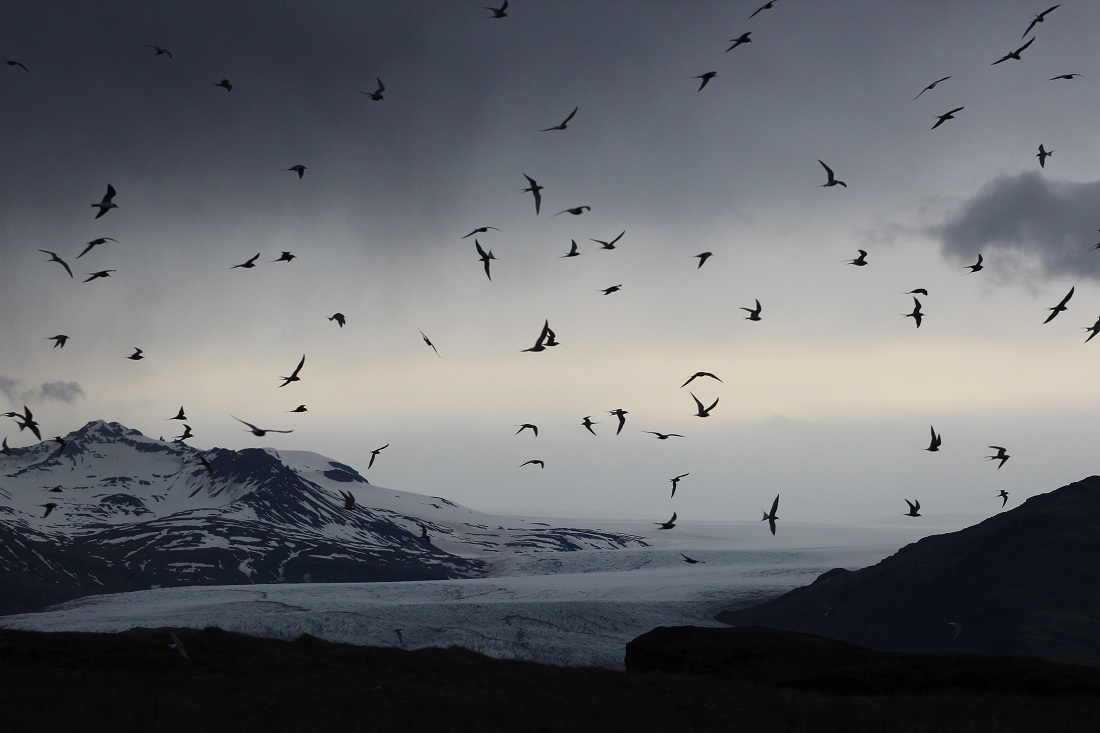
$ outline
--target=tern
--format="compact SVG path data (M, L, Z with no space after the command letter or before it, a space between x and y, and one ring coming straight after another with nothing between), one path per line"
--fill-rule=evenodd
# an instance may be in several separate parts
M278 378L285 380L279 387L283 387L293 382L300 381L299 373L304 365L305 359L305 354L303 356L298 364L295 368L290 376L282 376Z
M383 446L377 449L372 450L370 456L368 466L368 470L372 467L375 460L380 453L384 450L390 446L389 442Z
M427 527L424 523L420 523L419 527L421 531L421 539L425 540L430 542L431 536L429 535ZM400 639L400 632L399 637Z
M1071 80L1077 77L1082 77L1083 75L1079 73L1069 73L1067 74L1063 74L1053 77L1048 80Z
M578 246L575 240L571 240L571 245L570 249L566 254L561 256L561 258L579 256Z
M116 189L110 184L108 184L106 193L99 204L91 204L91 206L99 209L99 213L93 218L97 219L101 217L113 208L119 208L112 202L116 194Z
M124 358L136 361L144 358L142 349L134 346L134 353Z
M172 54L168 49L158 46L145 44L143 47L150 48L154 50L156 55L165 55L171 59L173 58Z
M304 177L304 173L307 168L306 166L300 164L296 164L287 169L283 169L283 172L291 171L296 172L300 180Z
M700 561L692 558L682 553L680 553L681 556L687 564L698 564L702 563L705 564L705 561Z
M753 12L749 17L749 20L756 15L764 10L772 9L774 5L778 0L770 0L762 6Z
M690 393L694 400L697 406L697 411L696 416L703 418L708 417L718 403L720 398L716 398L714 402L710 406L705 408L698 398L692 393Z
M658 432L652 431L641 431L656 436L660 440L666 440L672 437L685 437L680 434L666 434Z
M425 344L432 348L435 353L436 353L437 357L442 358L433 342L422 332L424 331L419 331Z
M951 119L955 119L954 114L955 113L965 109L965 107L959 107L940 115L939 115L935 124L930 129L934 130L941 125L947 120Z
M845 187L847 187L846 182L836 179L833 170L820 159L818 161L825 171L827 173L828 179L826 183L819 186L820 187L830 187L838 185Z
M608 412L610 414L616 416L618 419L618 427L616 431L616 435L620 434L625 422L625 416L630 413L620 408Z
M536 438L538 435L538 427L533 424L526 423L518 426L519 430L516 431L515 435L517 435L525 430L531 430Z
M18 424L20 432L24 429L30 429L39 441L42 439L38 423L33 418L33 414L25 404L23 415L13 412L4 413L5 416L14 418Z
M476 234L483 233L487 233L489 230L500 231L498 228L491 226L481 226L483 227L478 227L473 230L468 234L460 238L467 238Z
M12 455L11 449L8 445L6 436L4 437L2 443L0 446L0 453L7 456L11 457Z
M941 446L942 442L941 435L937 434L933 427L930 426L931 437L929 446L925 450L932 452L937 452Z
M526 352L540 352L545 350L545 348L558 345L558 342L554 341L555 336L553 331L549 327L547 319L534 346L521 351Z
M964 269L969 269L971 272L966 274L972 274L981 271L983 268L983 257L979 252L975 265L965 266Z
M522 467L528 465L539 465L540 469L544 469L545 465L544 466L544 461L537 459L532 459L527 461L519 466Z
M1001 468L1010 457L1007 453L1006 448L992 445L988 447L997 451L997 455L988 456L985 458L992 460L998 460L999 462L997 469Z
M173 643L169 644L169 649L176 649L184 659L189 659L189 655L184 646L182 641L174 632L169 632Z
M288 251L282 251L280 257L275 260L270 262L290 262L297 257Z
M611 286L601 290L605 296L616 292L620 291L622 286L620 283L619 285Z
M113 269L109 269L107 270L103 270L92 273L87 273L89 276L83 282L87 283L93 280L97 279L110 277L110 273L118 271Z
M591 420L591 416L585 416L582 421L581 425L585 428L592 434L595 436L596 434L592 428L592 426L599 423Z
M491 282L490 264L490 260L497 259L493 254L491 248L487 253L482 247L477 239L475 239L475 245L480 259L483 263L484 270L487 277Z
M701 75L692 77L692 78L697 79L701 79L701 83L697 90L697 92L702 90L707 84L710 80L717 76L717 72L713 71L709 71Z
M760 315L762 310L760 302L757 298L755 301L755 308L741 307L739 308L746 311L750 314L744 318L747 320L754 321L758 321L762 320Z
M919 288L909 291L903 294L915 295L913 294L919 294L927 296L928 294L928 290L924 288Z
M722 380L712 373L708 372L699 371L694 374L687 380L681 385L681 388L685 387L695 379L698 378L707 377L712 378L722 383Z
M184 432L180 436L176 436L173 440L180 441L184 441L190 438L194 435L190 426L185 423L184 426Z
M338 490L340 495L344 501L344 509L349 511L354 510L356 503L355 497L350 491L346 492L342 490Z
M1037 155L1035 156L1039 158L1041 168L1045 168L1045 159L1052 156L1053 150L1049 151L1045 150L1044 145L1040 144Z
M913 102L914 101L925 92L933 89L941 82L951 78L950 76L945 76L933 82L924 88L917 96L913 98Z
M243 263L233 266L229 269L235 269L239 268L250 269L255 267L256 261L260 255L258 252L256 255L250 258Z
M735 39L730 39L731 46L725 50L727 53L740 45L750 43L752 42L750 36L752 32L745 32Z
M1007 503L1009 494L1006 490L1002 489L997 495L998 497L1002 498L1002 509Z
M508 0L504 0L502 6L498 8L494 8L489 6L482 6L483 9L489 10L494 14L486 18L488 19L497 19L506 17L507 15L506 11L508 7Z
M609 241L600 240L592 238L588 239L601 245L601 249L606 249L610 250L615 248L616 243L625 235L625 230L624 230L613 239Z
M53 502L49 502L38 506L44 507L46 510L42 516L43 518L48 517L51 512L59 505Z
M867 252L861 249L858 249L859 257L847 261L847 263L856 266L865 266L868 264L866 260Z
M564 213L568 213L575 216L578 216L586 212L591 210L591 207L587 205L582 205L580 206L568 208L558 212L553 216L556 216Z
M50 337L46 337L46 340L52 340L55 342L52 348L63 348L70 337L66 335L61 334L54 336Z
M668 480L672 483L672 488L671 497L674 497L677 489L679 481L690 474L689 472L679 475Z
M233 88L233 84L227 79L223 78L220 82L214 82L213 85L223 88L228 92L231 92Z
M1021 59L1021 53L1031 45L1034 41L1036 37L1032 37L1028 42L1016 50L1009 53L991 64L992 65L996 65L1010 59L1019 60Z
M385 90L385 86L381 80L382 79L376 77L377 87L374 92L370 92L359 90L356 91L367 96L374 101L379 101L383 100L383 93Z
M30 71L26 67L23 63L13 60L4 60L5 64L12 67L18 67L22 69L26 72Z
M1067 310L1066 304L1074 294L1075 285L1070 290L1062 300L1055 306L1047 309L1051 311L1051 314L1045 319L1043 323L1048 323L1051 321L1060 313Z
M184 408L182 404L176 416L167 419L185 421L189 418L186 417Z
M522 189L522 192L531 192L534 198L536 211L536 215L539 215L541 204L541 192L545 188L539 185L533 178L524 173L523 175L527 180L529 184L529 188Z
M258 427L248 422L231 415L236 420L247 426L252 434L258 437L264 437L268 433L290 433L294 431L290 430L263 429Z
M909 512L903 516L920 517L919 511L920 507L920 502L917 500L912 501L912 502L907 499L904 499L909 506Z
M567 125L577 112L580 107L575 107L574 109L559 125L541 130L542 131L566 130Z
M654 524L659 525L657 530L664 530L671 529L675 527L675 523L677 519L677 515L675 511L672 516L668 521L664 522L654 522Z
M899 314L905 317L910 317L914 319L916 327L919 328L921 324L923 316L921 309L922 305L918 299L914 297L913 299L914 303L914 308L912 312L907 314Z
M292 410L288 411L294 413L303 413L308 411L305 404L301 404Z
M204 468L207 472L208 475L213 475L213 468L209 461L202 454L198 454L197 457L200 463Z
M42 249L39 249L39 251L50 255L50 259L49 262L57 262L63 266L70 276L73 279L73 274L69 265L54 252Z
M338 312L327 318L327 320L334 321L337 323L340 328L343 328L346 322L346 318L343 313Z
M117 240L109 237L105 237L103 238L98 238L87 242L85 249L75 258L78 259L82 257L95 247L109 242L113 242L117 243Z
M701 268L703 265L714 253L708 251L692 256L699 259L697 269Z
M1085 326L1084 330L1090 331L1090 335L1086 339L1084 343L1088 343L1093 337L1100 333L1100 316L1097 320L1091 327Z
M772 505L770 512L765 512L761 521L768 521L770 530L774 537L776 531L776 526L775 522L779 519L777 515L777 510L779 502L779 496L778 493Z
M1034 17L1020 39L1026 37L1037 23L1044 22L1045 16L1060 6L1061 5L1056 4Z

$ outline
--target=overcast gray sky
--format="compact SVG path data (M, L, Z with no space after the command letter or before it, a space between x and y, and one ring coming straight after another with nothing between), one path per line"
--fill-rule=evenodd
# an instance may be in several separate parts
M0 35L1 68L0 297L4 318L0 405L31 408L49 436L101 417L168 439L182 431L170 418L184 404L197 448L267 446L313 450L365 470L371 449L390 444L367 475L376 484L449 498L482 510L566 516L751 520L781 492L780 517L793 521L856 522L897 518L918 498L926 515L983 517L999 510L1002 487L1017 501L1094 473L1100 339L1082 344L1100 309L1100 128L1095 124L1100 64L1093 52L1100 5L1066 1L1037 24L1020 59L992 63L1027 42L1020 36L1044 2L782 0L748 20L761 1L514 0L505 19L489 19L482 0L377 0L369 3L241 2L11 2ZM476 238L496 255L488 281L468 231L497 226ZM562 345L527 354L547 319ZM294 433L254 438L229 416ZM909 318L914 288L927 288L919 330ZM116 209L93 219L108 182L117 188ZM1044 326L1047 312L1075 285L1068 311ZM0 429L14 447L30 439L7 419ZM523 174L545 187L538 217ZM996 470L990 445L1005 445L1013 458ZM848 185L826 188L820 158ZM305 353L300 383L277 387ZM944 438L939 453L926 452L931 424ZM689 391L716 409L699 419ZM54 251L73 268L74 279L39 249ZM626 428L615 436L615 408L628 410ZM858 248L868 251L866 268L848 265ZM698 370L723 379L680 384ZM117 238L77 259L87 241ZM378 77L386 86L381 102L367 97ZM567 129L542 132L576 108ZM672 500L668 478L689 471ZM586 414L599 422L593 437L579 425ZM626 230L615 250L596 245ZM763 320L743 319L758 298ZM660 442L645 430L685 435ZM230 269L259 253L255 269ZM725 51L746 30L753 42ZM1038 144L1055 153L1039 168ZM964 107L933 131L939 114ZM702 91L696 75L718 72ZM590 205L580 217L555 212ZM967 274L980 252L985 270ZM46 338L68 334L63 350ZM581 256L563 258L575 239ZM111 277L81 282L103 268Z

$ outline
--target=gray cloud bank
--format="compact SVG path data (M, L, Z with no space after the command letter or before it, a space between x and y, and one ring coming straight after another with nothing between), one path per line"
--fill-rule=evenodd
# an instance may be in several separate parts
M70 404L86 396L84 391L78 382L57 380L43 383L37 387L24 388L19 380L0 374L0 392L11 401L13 405L17 403L22 404L43 401L53 401Z
M945 223L930 231L940 241L943 255L950 260L965 264L975 261L978 252L984 255L989 270L999 269L1004 275L1023 271L1033 277L1084 276L1100 280L1100 251L1090 251L1100 236L1096 233L1100 224L1100 181L1079 183L1050 182L1037 172L1027 172L1012 176L1003 176L990 181L950 216ZM997 256L1003 256L1001 266L997 267Z

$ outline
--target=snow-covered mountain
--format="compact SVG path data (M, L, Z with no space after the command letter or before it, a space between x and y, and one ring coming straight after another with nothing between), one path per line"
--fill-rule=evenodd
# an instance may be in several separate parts
M300 582L348 582L445 579L478 576L487 569L486 558L524 551L643 547L646 541L637 536L484 515L441 498L389 490L371 484L353 468L312 452L263 449L197 451L183 443L152 439L116 423L94 421L66 436L63 448L51 440L0 456L0 586L0 613L34 610L50 603L90 594L146 589L159 586ZM357 499L354 509L346 510L340 492L349 492Z

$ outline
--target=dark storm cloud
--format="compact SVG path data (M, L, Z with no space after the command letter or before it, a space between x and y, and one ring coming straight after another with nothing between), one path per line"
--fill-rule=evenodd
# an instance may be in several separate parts
M1012 271L1026 270L1029 274L1050 277L1073 275L1100 279L1100 256L1091 250L1098 237L1096 233L1100 220L1100 182L1071 183L1047 181L1038 171L993 179L948 217L948 221L930 232L940 240L944 257L959 263L973 262L979 252L986 258L986 266L998 255L1005 255Z
M43 383L37 387L23 388L21 381L4 375L0 375L0 392L13 404L20 404L44 401L53 401L68 404L74 403L77 399L85 397L85 392L78 382L57 380Z

